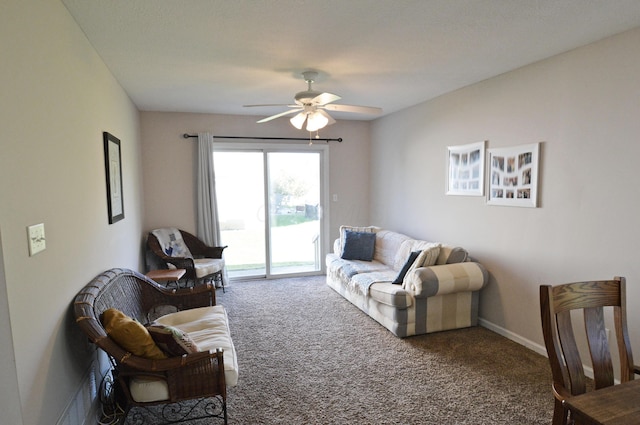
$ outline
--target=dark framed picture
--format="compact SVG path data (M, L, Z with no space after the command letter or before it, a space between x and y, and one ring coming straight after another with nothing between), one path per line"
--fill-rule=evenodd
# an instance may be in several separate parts
M120 140L107 132L103 132L107 193L108 212L109 224L112 224L124 218L124 207L122 187L121 149Z

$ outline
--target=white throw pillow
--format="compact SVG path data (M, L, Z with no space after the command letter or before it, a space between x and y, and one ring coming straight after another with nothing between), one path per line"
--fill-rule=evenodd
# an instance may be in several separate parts
M440 249L440 244L431 244L432 246L424 248L414 263L414 268L421 267L427 267L435 265L439 255Z
M440 251L440 244L431 244L432 246L423 249L420 254L416 259L411 267L410 267L403 280L403 287L407 284L410 274L416 269L420 267L427 267L435 265L437 259Z

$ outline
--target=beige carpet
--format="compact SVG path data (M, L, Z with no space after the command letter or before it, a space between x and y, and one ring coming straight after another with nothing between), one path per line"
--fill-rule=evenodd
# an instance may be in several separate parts
M550 424L553 404L550 386L551 375L547 359L499 335L480 327L399 339L341 297L324 283L324 276L260 281L231 282L224 294L218 290L218 303L224 305L228 313L240 369L238 386L228 389L229 424L484 424ZM191 421L192 425L219 422Z

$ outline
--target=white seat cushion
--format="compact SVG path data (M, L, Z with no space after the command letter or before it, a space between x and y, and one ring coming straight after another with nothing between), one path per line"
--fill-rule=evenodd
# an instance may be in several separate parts
M237 384L238 374L238 367L236 354L234 346L230 336L227 314L222 305L205 307L180 311L163 316L154 321L157 323L175 327L187 333L189 337L193 340L198 347L200 351L215 351L217 347L224 350L224 359L225 377L227 385L234 386Z
M186 333L196 344L200 351L214 351L219 347L224 350L223 354L225 375L225 381L228 386L236 386L238 379L238 368L236 352L230 336L227 314L223 306L204 307L186 310L168 314L157 319L155 323L176 327ZM165 400L169 398L167 383L163 380L154 380L141 377L133 379L130 383L130 389L133 399L138 402L149 402Z
M156 379L144 377L134 377L130 382L130 392L132 397L135 401L140 403L167 400L169 397L168 385L164 379Z
M196 277L201 278L210 275L214 273L219 272L224 268L225 263L224 259L200 258L202 259L194 259L194 264L196 273Z

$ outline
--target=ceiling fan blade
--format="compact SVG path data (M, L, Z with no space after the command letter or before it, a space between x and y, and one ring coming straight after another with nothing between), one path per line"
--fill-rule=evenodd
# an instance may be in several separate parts
M267 122L280 117L283 116L298 112L303 110L301 108L290 110L281 113L264 118L256 122L258 123L262 123Z
M311 103L317 105L322 106L327 104L341 99L341 97L334 94L328 93L325 92L320 94L314 98L312 99Z
M249 105L243 105L243 107L272 107L276 106L289 107L295 107L295 108L299 107L299 105L285 104L251 104Z
M317 109L316 113L317 112L321 114L327 118L328 120L328 121L327 125L331 125L335 123L336 122L334 118L324 110L322 109Z
M382 109L377 107L371 107L350 105L336 104L332 104L328 105L321 106L328 110L340 112L349 112L356 113L377 115L382 113Z

